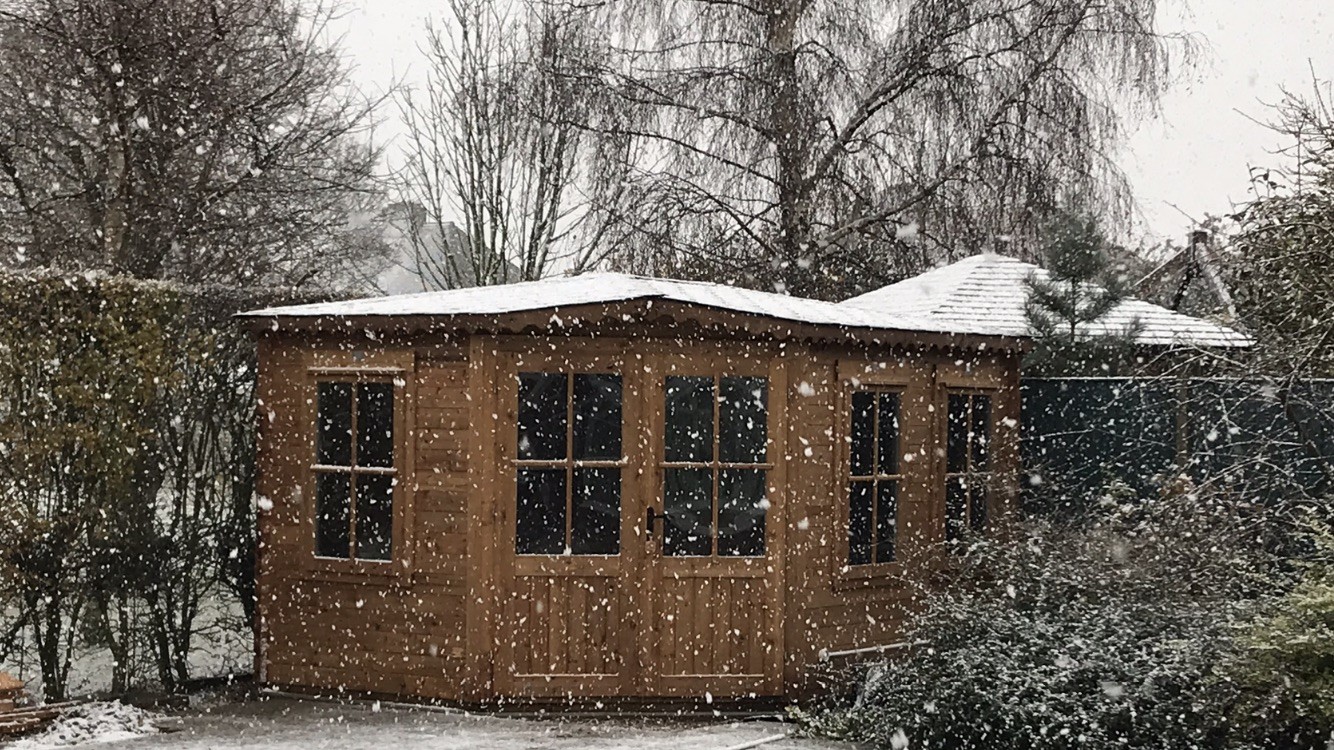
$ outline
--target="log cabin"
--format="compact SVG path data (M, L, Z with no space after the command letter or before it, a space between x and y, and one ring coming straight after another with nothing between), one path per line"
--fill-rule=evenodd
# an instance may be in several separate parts
M981 255L839 304L709 284L599 273L508 285L268 309L243 314L258 343L258 528L256 670L264 685L471 703L524 700L798 697L812 691L811 667L827 658L880 652L900 644L927 576L972 535L999 533L1016 512L1020 361L1028 342L1022 311L1023 279L1041 270L1002 256ZM1244 344L1244 337L1220 326L1134 301L1145 340L1226 346Z

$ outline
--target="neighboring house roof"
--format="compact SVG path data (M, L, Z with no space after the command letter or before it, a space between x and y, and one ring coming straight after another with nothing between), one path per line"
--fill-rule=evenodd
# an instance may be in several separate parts
M925 318L946 329L962 326L971 326L975 333L1003 336L1026 336L1030 330L1025 310L1029 292L1027 281L1031 276L1043 281L1050 276L1040 267L1009 257L990 253L970 257L961 261L847 300L843 305ZM1102 318L1086 327L1085 333L1096 335L1121 333L1138 324L1136 342L1143 345L1169 346L1245 347L1252 343L1249 337L1219 324L1177 313L1161 306L1135 299L1125 299Z
M387 296L437 290L443 287L459 288L476 286L477 273L465 231L452 221L438 223L432 220L428 212L415 203L396 203L386 209L384 239L391 251L388 261L373 279L374 287ZM497 274L516 279L521 275L520 268L507 261L500 261L504 267L495 269Z
M513 284L264 309L241 314L247 318L340 318L484 316L552 309L557 320L561 308L642 300L663 300L797 323L853 329L870 329L1021 338L1030 336L1023 312L1027 274L1040 269L1013 259L992 255L977 256L842 303L833 303L712 283L659 279L612 273L594 273ZM1218 325L1180 315L1147 303L1126 301L1113 312L1121 325L1137 314L1144 324L1142 343L1245 346L1247 338Z
M1191 232L1186 245L1161 264L1147 273L1135 284L1135 291L1139 296L1159 301L1170 309L1196 314L1217 313L1226 321L1238 320L1236 305L1222 274L1223 265L1208 231L1198 230Z
M386 295L417 293L437 288L431 269L447 268L451 260L466 273L471 273L471 264L467 262L466 239L455 224L448 222L443 226L422 221L414 228L406 217L396 216L387 220L384 235L392 253L388 263L374 279L375 287ZM411 236L412 231L419 233L415 245Z

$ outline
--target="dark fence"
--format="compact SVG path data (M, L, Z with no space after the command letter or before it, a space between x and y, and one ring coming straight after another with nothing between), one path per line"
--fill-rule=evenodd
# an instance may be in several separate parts
M1144 495L1185 477L1256 501L1265 501L1298 493L1313 496L1327 492L1334 472L1334 381L1324 380L1292 385L1254 380L1147 378L1033 378L1022 381L1022 414L1023 504L1033 512L1069 510L1094 501L1110 490Z

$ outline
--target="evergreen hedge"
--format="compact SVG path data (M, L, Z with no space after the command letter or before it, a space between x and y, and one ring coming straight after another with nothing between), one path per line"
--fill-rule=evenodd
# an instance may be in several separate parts
M99 275L41 273L0 276L0 374L0 503L5 508L0 535L0 662L21 643L36 650L48 699L64 698L74 657L86 647L109 648L116 664L112 688L121 691L148 678L172 690L190 677L189 656L201 629L221 626L205 615L224 598L247 616L253 611L254 345L230 318L236 311L296 299L291 294L191 287Z

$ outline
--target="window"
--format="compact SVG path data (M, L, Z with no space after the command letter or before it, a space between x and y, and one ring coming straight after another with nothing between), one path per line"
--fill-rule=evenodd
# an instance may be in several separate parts
M516 553L523 555L616 555L620 550L622 439L622 382L619 374L526 372L519 374L516 475Z
M663 511L663 554L669 556L707 556L752 557L765 555L767 453L767 378L757 377L672 376L665 378L665 419Z
M317 383L316 459L314 467L316 487L315 553L318 557L377 561L390 561L393 550L393 489L397 480L394 456L394 384L390 382L325 381Z
M892 562L896 556L898 496L902 476L900 472L900 430L899 421L901 397L898 392L861 390L852 393L849 431L848 536L848 565L861 565Z
M946 540L951 541L961 538L967 530L982 531L988 523L987 512L992 477L990 465L989 444L991 429L991 397L987 394L954 392L948 395L947 422L946 480Z

